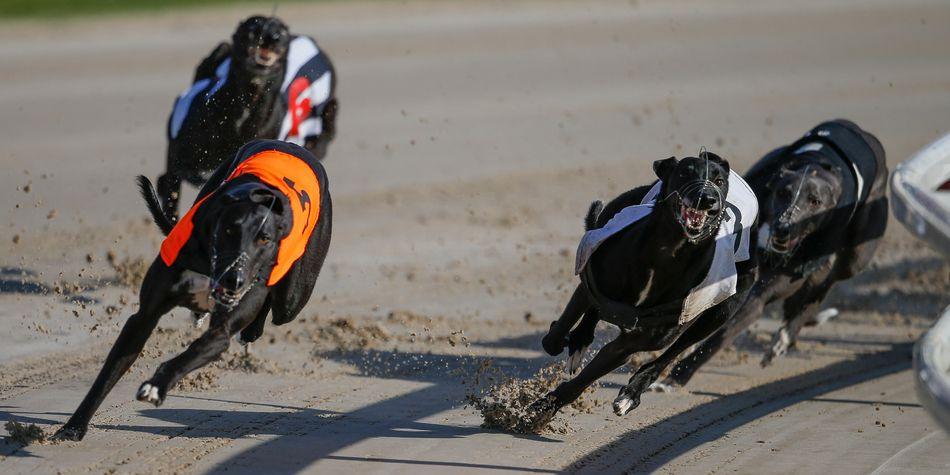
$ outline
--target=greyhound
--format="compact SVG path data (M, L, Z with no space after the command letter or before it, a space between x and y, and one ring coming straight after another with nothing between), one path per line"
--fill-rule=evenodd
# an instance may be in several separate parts
M727 161L703 150L698 157L658 160L652 165L659 182L628 191L606 205L595 200L586 217L586 234L579 247L576 269L582 280L563 312L542 340L544 350L554 356L568 346L571 373L593 340L595 327L600 319L620 327L620 336L605 345L579 374L534 403L529 410L534 416L527 429L535 432L545 426L560 408L574 401L591 383L622 365L633 353L667 349L659 358L639 368L614 401L613 410L620 416L639 406L641 394L681 352L715 332L738 309L756 278L756 264L749 251L757 208L750 189L737 174L731 172ZM601 243L595 248L586 244L592 239ZM570 330L583 317L576 329Z
M182 377L220 357L229 346L230 337L239 332L243 341L250 342L260 337L269 312L273 323L280 326L293 320L309 299L330 244L332 209L326 173L315 157L303 147L274 140L261 140L246 144L230 163L222 163L202 189L192 209L175 225L168 221L148 178L139 176L140 188L156 224L167 235L141 286L139 310L127 320L96 379L80 406L54 437L65 440L82 440L95 411L123 374L131 367L163 314L178 306L210 314L210 327L181 354L161 364L150 379L140 385L136 398L160 406L169 391Z
M724 327L675 366L666 382L671 385L684 385L700 367L759 318L767 305L780 302L784 312L783 321L762 361L764 367L793 346L801 329L837 315L834 308L819 312L820 305L836 282L853 277L866 267L872 259L886 228L888 220L886 186L888 174L884 150L877 138L850 121L839 119L820 124L794 143L770 152L752 167L746 177L758 197L763 216L759 229L758 250L761 278L752 289L748 301Z
M276 17L251 16L239 24L230 43L222 42L196 68L193 85L176 99L168 121L166 171L157 180L158 192L168 219L174 221L178 215L178 200L183 180L202 187L207 177L226 157L230 157L245 143L254 139L279 139L303 145L318 159L323 159L335 134L338 105L335 97L336 75L329 58L310 37L291 35L286 25Z

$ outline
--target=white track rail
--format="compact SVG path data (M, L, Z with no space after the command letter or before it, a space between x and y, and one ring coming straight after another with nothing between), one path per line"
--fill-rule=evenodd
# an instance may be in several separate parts
M947 134L919 151L908 160L898 165L891 178L892 208L895 215L911 232L946 256L950 258L950 191L937 191L950 177L950 134ZM914 370L918 397L922 403L946 431L950 432L950 307L948 307L938 321L917 343L914 350Z
M914 351L914 366L916 385L919 400L942 426L950 434L950 307L947 307L939 321L917 342Z
M892 195L891 204L894 215L914 234L946 256L950 257L950 191L938 191L938 188L950 178L950 134L947 134L919 151L908 160L898 165L891 178L891 187Z

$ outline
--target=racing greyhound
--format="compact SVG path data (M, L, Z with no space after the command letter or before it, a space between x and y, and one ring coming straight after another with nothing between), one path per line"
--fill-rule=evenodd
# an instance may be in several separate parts
M191 210L175 225L169 222L148 179L140 176L139 182L149 210L166 237L141 286L139 311L127 320L92 387L68 422L53 436L58 439L81 440L95 411L122 375L132 366L162 315L177 306L211 314L209 329L182 353L160 365L152 377L140 386L137 399L161 406L169 389L187 374L217 359L228 348L231 336L238 332L246 343L260 338L268 312L273 314L272 322L278 326L292 321L309 300L330 243L332 209L326 173L315 157L303 147L275 140L261 140L244 145L231 162L222 163L200 193Z
M574 401L591 383L622 365L634 352L666 350L659 358L639 368L614 401L613 410L622 416L639 405L641 394L681 352L712 334L733 315L745 298L756 277L756 264L749 252L757 209L753 193L738 175L731 172L727 161L703 150L698 157L658 160L652 166L660 181L628 191L604 206L595 200L586 218L587 232L580 243L575 270L582 279L558 321L553 322L541 345L553 356L569 347L571 373L592 339L598 321L603 320L621 328L620 336L605 345L577 376L559 386L528 409L534 419L523 429L536 432L546 425L560 408ZM584 316L573 332L571 328Z
M867 266L873 257L886 228L888 220L886 186L888 174L884 149L876 137L849 121L840 119L819 124L798 141L770 152L752 167L746 177L758 197L763 216L759 230L758 249L761 279L754 286L747 302L731 321L674 367L665 383L673 385L684 385L704 362L732 341L760 317L766 305L780 302L784 311L783 322L761 364L766 366L793 346L802 327L814 324L837 313L832 309L819 313L821 303L836 282L853 277Z
M286 25L276 17L252 16L240 23L229 42L222 42L197 66L192 86L177 98L168 120L166 170L157 180L157 189L168 219L174 221L178 215L178 200L183 180L201 187L210 173L225 159L232 156L244 144L253 139L279 139L303 145L318 159L324 158L329 144L334 139L337 108L335 70L327 55L311 37L291 35Z

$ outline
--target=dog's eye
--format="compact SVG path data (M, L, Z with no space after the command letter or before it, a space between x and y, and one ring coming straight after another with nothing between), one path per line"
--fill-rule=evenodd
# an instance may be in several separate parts
M265 233L261 233L258 238L258 241L260 245L264 245L270 242L272 238L269 234Z
M816 207L820 205L821 201L815 196L810 196L809 198L809 202L812 207Z
M718 186L723 186L725 183L724 179L722 178L717 178L715 182Z

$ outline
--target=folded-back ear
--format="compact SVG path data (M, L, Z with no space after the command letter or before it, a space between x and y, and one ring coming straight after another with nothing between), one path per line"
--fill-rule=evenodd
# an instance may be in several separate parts
M797 172L786 167L787 166L783 166L778 169L777 173L773 173L766 184L766 188L772 191L776 190L778 186L782 179L789 175L795 175Z
M674 156L669 158L655 161L653 164L653 168L655 173L658 178L662 180L666 180L669 175L675 168L678 162Z
M269 208L274 212L278 214L283 214L283 203L276 193L268 188L262 187L254 190L249 194L249 198L253 202L260 204Z
M833 174L840 179L844 176L843 171L838 167L833 165L833 164L822 161L816 163L823 169Z
M730 170L730 166L727 160L722 158L716 154L711 152L704 152L703 157L721 166L727 174Z

